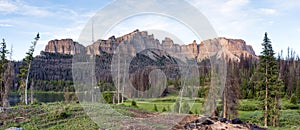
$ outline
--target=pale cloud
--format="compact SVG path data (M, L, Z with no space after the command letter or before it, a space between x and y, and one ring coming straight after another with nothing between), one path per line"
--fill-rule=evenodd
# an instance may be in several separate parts
M300 32L300 28L298 28L297 31Z
M25 15L35 16L39 16L43 17L52 16L53 14L53 13L47 10L43 9L39 7L32 6L26 5L22 5L20 9L18 10L20 10L20 14Z
M1 24L0 22L0 27L12 27L14 25L8 24Z
M251 12L253 12L249 5L251 1L247 0L227 0L229 1L221 0L210 0L212 1L203 0L197 1L199 0L189 0L190 3L194 5L206 16L213 26L218 34L218 35L228 37L239 35L243 33L256 23L259 19L252 16Z
M8 1L10 0L1 0L0 3L0 12L3 13L7 13L14 12L17 8L18 7L14 4L10 2Z
M247 0L230 0L226 2L222 5L222 6L220 11L224 14L228 14L233 13L235 14L239 12L236 11L241 11L243 7L244 7L250 2Z
M18 1L2 0L0 2L0 12L8 14L13 13L11 14L16 14L32 16L43 16L41 17L49 16L53 14L51 11L49 11L42 7L40 7L29 5L26 3L22 1Z
M259 8L259 12L262 14L267 15L276 15L277 14L277 10L268 8L262 8L260 10Z
M277 9L285 11L287 10L291 10L298 9L300 8L300 4L299 0L287 0L289 1L285 0L267 0L270 4L271 2L270 6L272 6Z

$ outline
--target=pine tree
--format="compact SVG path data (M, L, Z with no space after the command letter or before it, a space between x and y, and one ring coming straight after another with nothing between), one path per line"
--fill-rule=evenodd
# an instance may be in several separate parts
M39 33L38 33L31 45L29 50L26 54L26 57L23 59L24 65L20 66L20 74L17 76L21 79L20 81L19 94L20 94L23 101L27 105L28 103L27 98L28 100L27 93L29 76L30 72L29 72L31 65L31 60L32 62L34 58L33 55L37 42L39 39L40 38ZM31 89L31 93L33 93L33 89ZM33 103L33 99L31 99L32 104ZM33 97L32 95L31 97Z
M268 37L267 33L265 33L264 42L262 43L263 49L261 53L259 66L256 75L258 77L255 83L256 83L257 97L261 99L264 99L264 105L261 105L262 109L264 109L264 121L265 127L270 126L268 125L277 126L279 125L280 107L279 100L280 102L281 94L281 90L283 86L283 82L279 79L278 66L276 58L274 56L274 52L271 43L270 39Z
M6 65L8 61L6 58L6 55L9 53L7 49L6 48L6 43L4 39L2 39L1 47L0 52L0 106L2 106L4 104L3 99L4 101L5 89L5 85L4 74L6 70L5 64Z

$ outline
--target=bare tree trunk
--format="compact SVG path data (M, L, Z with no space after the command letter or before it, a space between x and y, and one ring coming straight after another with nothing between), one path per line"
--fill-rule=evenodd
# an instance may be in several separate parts
M94 81L95 83L95 60L93 54L91 57L92 72L90 73L92 73L92 77L90 78L92 78L91 89L91 96L92 100L91 98L92 102L95 102L94 89L95 85Z
M2 80L0 82L0 108L3 104L3 100L4 90L4 85L2 84L4 84ZM3 78L3 77L2 76L2 78Z
M123 77L122 90L121 97L122 97L121 101L123 104L124 100L125 86L126 78L125 80L126 76L126 68L127 70L126 65L126 58L124 58L125 62L125 65L123 67L123 72L124 70Z
M28 105L28 91L27 93L28 83L29 75L30 71L31 63L30 61L27 73L27 76L25 84L25 98L24 96L25 100L25 104Z
M227 115L227 88L224 89L223 100L223 118L228 118ZM227 87L226 85L225 87Z
M34 88L35 84L33 80L32 81L30 87L30 101L32 105L34 102Z
M120 54L118 54L118 61L117 74L117 92L116 90L117 94L116 92L117 96L117 104L121 103L120 102L119 92L120 88Z

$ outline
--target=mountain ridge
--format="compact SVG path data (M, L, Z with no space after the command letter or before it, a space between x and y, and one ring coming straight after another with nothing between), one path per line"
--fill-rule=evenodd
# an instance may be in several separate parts
M230 59L237 61L239 61L240 56L245 56L249 57L251 56L258 59L251 45L247 45L245 41L241 39L235 39L220 37L214 39L210 39L202 41L198 44L196 40L189 44L180 45L174 43L172 39L167 37L161 41L155 38L153 34L149 35L147 31L142 31L136 30L120 37L111 36L106 40L100 39L89 45L85 46L81 44L70 39L65 39L57 40L57 39L49 41L45 48L45 52L65 54L72 55L80 53L84 53L98 55L105 53L113 54L114 52L121 43L125 43L132 44L133 48L128 48L128 52L132 55L136 54L134 46L138 43L144 44L144 46L148 46L155 47L158 49L166 50L170 50L171 55L175 56L179 53L185 54L185 57L192 58L196 58L198 62L209 57L220 49L222 48L226 56ZM215 45L220 47L211 48L212 44L217 44Z

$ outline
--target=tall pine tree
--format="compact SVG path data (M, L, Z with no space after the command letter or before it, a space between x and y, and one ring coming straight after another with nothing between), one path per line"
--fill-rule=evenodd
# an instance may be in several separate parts
M0 105L1 107L4 103L3 101L6 89L5 91L5 81L3 77L4 74L6 70L6 67L5 66L8 61L6 57L9 52L8 51L6 48L6 43L4 39L2 39L2 42L0 46L1 46L0 49Z
M272 47L271 42L271 41L268 37L267 33L265 33L264 42L262 43L263 49L261 53L259 65L256 75L258 77L256 81L254 82L256 83L257 97L261 99L264 99L264 104L263 102L261 106L263 110L264 108L264 121L265 127L269 126L270 125L274 126L278 126L279 124L280 109L281 107L279 102L281 97L281 90L283 87L283 82L279 79L278 66L277 61L274 55L275 54Z

